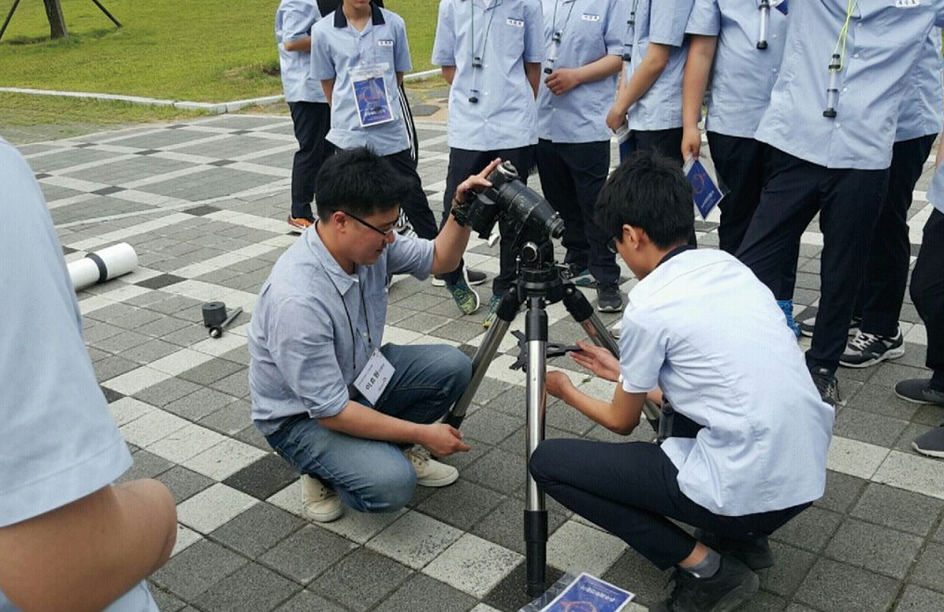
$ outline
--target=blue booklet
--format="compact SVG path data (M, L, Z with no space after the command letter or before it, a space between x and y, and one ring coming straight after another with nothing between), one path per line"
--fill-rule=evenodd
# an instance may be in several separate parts
M695 205L705 220L711 211L722 199L724 195L700 161L690 157L683 166L683 171L692 187Z
M631 593L585 573L581 573L565 590L540 611L543 612L618 612L624 609L635 596Z

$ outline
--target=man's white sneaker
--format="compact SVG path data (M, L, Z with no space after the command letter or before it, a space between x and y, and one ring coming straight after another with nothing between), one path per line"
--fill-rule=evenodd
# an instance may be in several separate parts
M420 447L413 447L404 451L404 455L410 462L416 472L418 485L428 487L443 487L454 483L458 478L458 470L454 467L445 464L432 459L427 451Z
M337 495L317 479L307 475L302 475L301 480L303 495L303 505L305 515L312 520L318 522L330 522L340 517L343 512L343 504Z

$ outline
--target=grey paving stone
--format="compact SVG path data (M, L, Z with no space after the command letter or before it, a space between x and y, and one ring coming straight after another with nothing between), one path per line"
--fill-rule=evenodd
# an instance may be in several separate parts
M941 514L941 501L922 495L871 482L851 513L855 517L921 536L926 536Z
M163 406L192 393L200 389L200 386L190 382L175 377L166 380L146 388L134 394L134 397L149 404L159 407Z
M188 601L194 601L198 596L247 563L247 559L215 543L205 540L200 540L182 551L170 559L167 564L153 575L153 581L172 592L176 596Z
M142 326L154 322L160 318L160 314L150 310L140 308L131 313L115 318L109 319L109 323L128 330L137 331Z
M507 388L504 392L488 399L476 396L476 402L482 404L486 402L489 408L508 414L512 416L521 417L526 415L526 404L525 387L517 386L505 384L512 388Z
M234 437L238 440L254 446L263 450L268 451L273 450L266 440L262 433L254 425L250 425L235 435Z
M855 565L902 580L919 552L922 544L921 538L853 519L849 519L842 524L826 550L826 554L838 560Z
M211 538L254 560L275 545L307 524L304 520L267 503L255 505L209 534Z
M525 546L523 530L523 520L524 502L518 499L506 498L488 515L477 523L469 532L491 542L521 554L525 554ZM562 510L562 506L547 497L548 507L548 532L550 537L567 520L567 516Z
M425 333L431 333L451 321L447 318L423 312L420 312L399 322L397 327L413 331Z
M526 593L526 567L525 563L520 563L491 590L481 601L487 605L502 612L517 612L525 605L532 601L532 597ZM563 571L549 566L546 572L546 581L548 585L552 585L563 575Z
M913 570L909 580L914 583L931 589L940 592L944 592L944 549L944 545L934 543L930 543L921 554Z
M178 599L168 592L159 587L155 584L151 583L149 589L158 606L159 612L176 612L185 606L185 602Z
M845 407L835 419L834 432L837 435L884 447L891 447L907 425L907 421L890 418L850 407Z
M132 313L138 310L136 307L123 303L114 303L92 311L85 316L94 320L110 324L112 320Z
M468 416L462 424L462 431L464 435L475 440L481 441L493 446L498 444L525 424L524 412L519 416L508 415L491 408L485 407Z
M145 478L154 478L172 468L175 464L158 456L143 450L138 450L132 454L133 464L117 481L119 483Z
M944 521L942 521L939 526L932 539L938 542L944 542Z
M918 406L898 398L894 393L894 387L870 382L862 386L851 399L849 404L857 409L898 419L909 420L917 410Z
M823 612L883 612L890 607L898 591L899 583L893 579L827 559L819 559L797 592L795 599Z
M255 563L250 563L222 580L202 594L194 603L201 609L210 612L268 612L280 604L288 600L292 595L300 590L300 586Z
M650 607L654 604L665 599L668 593L666 585L669 574L660 570L647 559L634 550L628 548L623 554L601 577L605 580L636 595L636 602Z
M179 504L216 483L213 480L205 476L178 465L174 467L162 473L157 479L166 485L171 491L174 497L175 501Z
M847 513L859 498L867 483L866 480L838 472L827 470L827 477L825 495L814 503L815 506L841 513Z
M916 423L909 423L908 427L904 429L893 447L893 449L908 453L913 452L913 443L916 438L930 431L933 427Z
M764 591L760 591L738 608L739 612L780 612L786 609L788 602L780 597Z
M179 329L162 337L163 340L182 347L189 347L207 338L208 334L207 330L200 324L192 323L187 326Z
M452 485L435 491L424 501L416 506L419 511L463 530L468 530L501 503L506 498L500 494L468 481L461 479Z
M224 394L209 388L201 387L196 391L164 406L167 411L192 421L197 421L211 414L220 408L233 402L236 398Z
M251 425L250 412L250 406L248 402L242 400L238 400L227 405L198 421L199 424L208 427L225 435L229 436L233 436L246 427Z
M139 364L122 356L122 357L111 355L96 361L93 365L97 381L103 382L137 368Z
M238 364L227 360L217 358L204 363L180 374L179 377L201 385L209 385L229 375L242 371L244 377L248 377L245 369Z
M307 525L273 547L260 558L261 562L302 584L307 584L323 573L346 563L342 559L357 548L356 544L315 525ZM401 567L391 560L372 553L363 559L365 563L374 565L380 572L389 569L385 564L389 563ZM332 599L343 601L343 591L332 591L330 583L327 590L316 588L319 593L332 595ZM360 574L362 578L369 579L370 574ZM359 572L361 570L352 566L351 571ZM324 587L325 581L318 580ZM378 557L384 561L374 558Z
M100 322L93 326L86 326L84 333L85 342L94 347L99 343L109 338L125 332L122 329L108 324L104 322Z
M210 384L212 388L235 397L249 397L248 369L242 368L232 374Z
M180 347L171 344L158 339L153 339L126 351L122 351L122 356L139 364L146 364L155 361L180 350Z
M348 609L326 599L307 590L303 590L297 594L277 610L277 612L347 612Z
M838 527L842 520L842 515L814 506L804 511L774 533L771 537L776 540L813 552L818 552L824 547Z
M932 591L912 585L908 585L895 608L895 612L939 612L944 609L944 594Z
M249 360L248 346L246 344L222 354L221 358L248 366Z
M363 548L359 548L329 569L313 582L309 588L315 592L332 600L337 601L354 610L362 612L371 608L400 586L412 573L408 568L388 558Z
M577 435L583 436L596 424L577 410L559 401L555 401L548 404L546 411L546 424L547 426L571 432Z
M453 321L431 332L433 336L450 340L461 343L466 342L482 334L484 330L479 322L462 321Z
M806 551L774 541L771 545L775 560L774 566L759 573L762 588L782 597L790 598L795 592L807 575L816 560L816 556Z
M460 472L460 477L466 469L467 469L494 447L482 443L474 441L470 446L470 450L466 452L457 453L441 459L441 461L457 468Z
M157 338L161 338L191 325L191 323L171 316L163 315L159 319L138 328L136 331Z
M149 305L148 309L165 314L173 314L178 313L186 309L194 307L201 303L197 300L183 296L175 295L164 300Z
M523 498L525 494L526 467L523 458L496 447L463 472L466 478L481 485L505 495Z
M375 608L375 612L402 612L408 610L412 612L466 612L477 604L477 600L466 594L448 585L421 574L415 574L388 598Z
M93 343L95 347L112 353L117 354L142 344L151 340L148 336L131 331L124 331L126 332L111 336L101 341Z
M267 499L293 482L298 479L298 474L285 460L275 453L270 453L247 466L225 479L224 484L262 500Z

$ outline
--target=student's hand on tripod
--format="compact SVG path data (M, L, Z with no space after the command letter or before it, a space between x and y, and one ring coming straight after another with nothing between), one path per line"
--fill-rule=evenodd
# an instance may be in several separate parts
M617 382L620 374L619 367L619 360L610 353L607 349L586 343L578 340L577 344L582 351L570 353L572 359L579 365L591 371L597 376L613 382Z
M562 399L564 394L568 389L573 388L573 384L568 376L562 372L556 371L550 371L546 373L545 383L547 393L557 398Z
M423 427L421 439L417 441L435 457L445 457L453 454L457 452L466 452L471 448L462 441L462 434L458 429L444 423L434 423Z

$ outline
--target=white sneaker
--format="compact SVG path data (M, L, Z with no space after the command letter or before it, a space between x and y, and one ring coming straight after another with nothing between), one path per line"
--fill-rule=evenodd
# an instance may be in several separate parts
M418 485L428 487L443 487L454 483L458 478L458 470L454 467L445 464L432 459L427 451L420 447L413 447L404 451L404 455L410 462L416 472Z
M317 479L307 475L302 475L301 480L303 495L303 505L305 515L312 520L318 522L330 522L340 517L343 512L343 504L337 495Z

